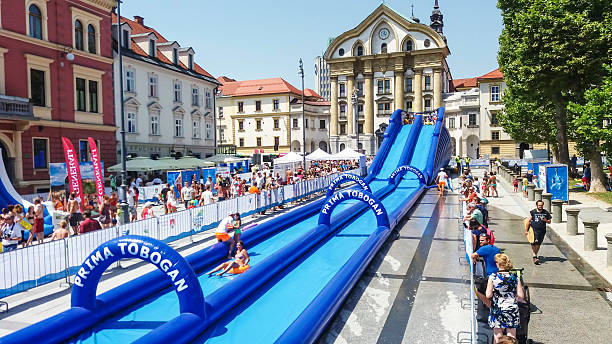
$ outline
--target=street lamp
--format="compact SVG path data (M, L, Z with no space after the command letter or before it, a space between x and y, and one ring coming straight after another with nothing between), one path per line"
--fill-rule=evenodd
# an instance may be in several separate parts
M358 107L358 93L357 89L354 89L351 98L351 103L353 107L354 127L354 128L356 135L356 148L357 152L360 152L359 145L359 129L358 124L359 126L358 113L357 111Z
M302 144L303 150L302 148L303 158L303 169L305 172L306 168L306 159L305 130L305 124L306 126L305 117L305 113L304 92L304 76L303 63L301 57L299 60L299 75L301 76L302 88Z
M127 180L126 155L127 146L126 148L125 123L123 91L123 79L122 56L122 39L121 22L120 5L122 1L119 0L117 4L117 11L118 23L117 28L118 54L119 76L120 98L120 116L121 124L120 128L121 146L121 184L118 191L121 213L121 223L124 224L129 222L129 206L127 202Z

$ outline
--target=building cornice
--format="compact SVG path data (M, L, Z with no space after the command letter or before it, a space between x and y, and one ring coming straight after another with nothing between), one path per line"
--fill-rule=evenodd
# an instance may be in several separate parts
M62 52L70 51L74 55L90 59L109 64L113 64L113 59L79 50L74 49L70 46L66 46L48 41L34 38L16 32L10 31L4 29L0 29L0 36L6 37L8 38L17 40L31 44L40 46Z

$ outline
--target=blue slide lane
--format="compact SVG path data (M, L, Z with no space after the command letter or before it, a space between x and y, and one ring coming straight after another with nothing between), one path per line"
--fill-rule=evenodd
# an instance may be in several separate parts
M225 299L238 298L236 307L223 313L210 309L209 313L216 313L211 324L198 341L225 342L243 341L248 332L248 342L270 342L279 338L291 338L290 329L300 323L312 307L337 280L342 266L355 267L355 256L369 250L375 253L388 234L377 225L373 212L358 201L341 202L332 216L332 228L317 236L317 213L323 201L318 201L269 221L279 224L277 230L258 231L267 234L263 239L256 229L267 225L262 224L243 234L251 259L252 272L277 260L287 251L291 251L307 239L314 239L301 258L281 265L272 277L257 284L258 288L243 296L235 287L247 287L242 281L256 281L249 274L219 278L203 275L198 277L207 303L218 304ZM115 313L71 341L85 343L106 343L129 342L139 339L144 342L143 335L158 333L154 329L172 330L172 324L192 324L196 319L184 314L180 316L178 300L173 289L160 289L141 282L149 280L159 285L156 276L149 274L131 282L99 296L110 308L100 319ZM397 133L385 136L380 152L375 159L368 178L373 193L381 200L388 212L390 221L395 224L416 201L424 189L414 174L406 174L395 188L388 184L387 178L397 167L409 164L430 175L434 162L429 153L430 149L437 150L436 129L440 131L440 126L432 126L396 125L392 124L388 127ZM202 273L218 263L223 253L223 245L218 244L186 258L198 273ZM146 285L149 291L145 300L134 298L130 306L111 306L108 300L118 299L129 290L128 286ZM411 161L401 161L407 148L414 150ZM184 334L175 330L173 335L177 342L183 342L179 337ZM401 118L397 110L392 117ZM367 266L369 260L358 263ZM339 296L336 304L344 298Z

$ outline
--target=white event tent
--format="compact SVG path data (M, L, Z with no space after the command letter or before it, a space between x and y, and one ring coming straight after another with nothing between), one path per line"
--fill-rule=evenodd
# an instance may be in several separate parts
M332 154L333 159L338 160L356 160L360 159L361 156L365 156L362 154L353 150L352 149L348 147L341 151L333 155Z
M319 148L305 157L308 160L314 161L333 160L333 156Z

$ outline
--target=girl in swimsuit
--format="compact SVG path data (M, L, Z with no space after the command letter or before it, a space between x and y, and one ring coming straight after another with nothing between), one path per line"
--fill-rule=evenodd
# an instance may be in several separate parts
M233 260L226 262L221 264L211 271L206 274L210 276L215 272L223 270L215 275L220 276L232 269L237 267L241 267L246 265L249 263L250 259L246 249L245 249L242 241L237 242L237 252Z

